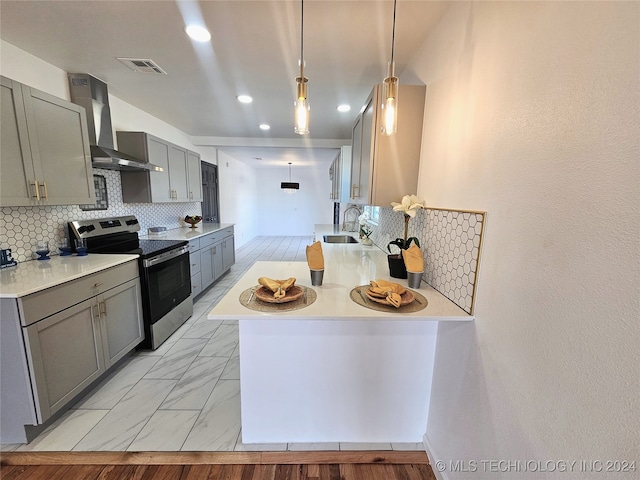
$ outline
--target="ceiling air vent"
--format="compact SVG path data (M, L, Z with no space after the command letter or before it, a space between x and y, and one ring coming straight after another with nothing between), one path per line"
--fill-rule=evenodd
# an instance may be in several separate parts
M117 59L126 66L132 70L139 73L150 74L154 74L164 75L168 74L151 59L146 59L128 58L118 57Z

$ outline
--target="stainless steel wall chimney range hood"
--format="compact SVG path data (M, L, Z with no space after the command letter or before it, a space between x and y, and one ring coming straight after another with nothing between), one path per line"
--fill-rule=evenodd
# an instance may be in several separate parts
M141 160L124 153L114 150L113 132L110 113L107 85L93 76L85 74L68 73L71 102L84 107L87 113L88 130L93 167L114 170L141 171L163 171L162 167Z

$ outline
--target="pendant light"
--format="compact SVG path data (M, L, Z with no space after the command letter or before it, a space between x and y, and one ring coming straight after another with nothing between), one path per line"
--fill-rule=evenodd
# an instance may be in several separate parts
M289 168L289 182L281 182L281 189L283 189L285 193L290 194L294 194L298 189L299 191L299 183L291 181L291 168L292 162L288 162Z
M297 89L297 95L294 110L294 129L295 133L303 135L309 133L309 122L310 110L309 103L307 99L307 87L308 79L304 75L304 65L305 67L303 43L304 33L304 0L301 0L301 51L299 63L300 69L300 76L296 77Z
M395 38L396 10L396 0L394 0L393 15L392 41L391 46L391 59L389 63L388 75L383 82L384 89L382 103L382 114L383 116L381 132L384 135L394 135L397 131L398 83L398 79L395 75L394 48Z

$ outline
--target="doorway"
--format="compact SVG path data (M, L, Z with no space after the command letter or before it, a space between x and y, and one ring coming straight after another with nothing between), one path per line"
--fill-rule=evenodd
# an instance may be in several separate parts
M202 176L203 201L202 206L202 211L203 221L207 222L220 223L219 216L219 201L218 178L218 169L217 165L210 164L205 162L201 162Z

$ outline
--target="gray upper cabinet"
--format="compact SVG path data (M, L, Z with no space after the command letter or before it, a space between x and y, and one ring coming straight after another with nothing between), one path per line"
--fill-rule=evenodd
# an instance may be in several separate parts
M348 203L349 201L351 171L352 155L352 145L346 145L341 147L339 159L339 177L338 179L339 185L337 189L338 197L336 201L344 203Z
M389 206L391 202L398 202L405 194L416 194L418 178L426 88L426 86L400 85L398 95L398 129L396 135L386 136L381 134L381 120L382 85L376 85L365 103L364 108L355 121L352 138L352 154L349 203Z
M158 203L202 201L202 190L200 168L200 156L184 148L144 132L133 132L117 131L118 150L162 167L164 172L134 171L121 171L123 198L124 203ZM197 161L197 172L193 166Z
M0 155L1 161L0 206L72 205L95 203L95 196L86 118L84 108L1 76L1 122Z
M189 190L188 195L189 201L201 202L203 201L202 182L201 158L199 154L187 150L187 162L188 182Z
M187 153L186 149L174 145L170 145L169 173L169 177L171 188L171 195L173 200L178 201L185 202L189 201L189 189L187 184L188 180L187 163Z
M146 149L146 156L139 155L139 158L146 158L151 162L163 168L164 172L121 172L124 202L172 202L171 187L169 176L170 152L170 146L167 142L146 134L146 142L142 144ZM135 189L140 185L146 186L141 192ZM118 131L118 139L120 147L120 136ZM143 197L136 201L137 195Z
M331 182L331 190L329 198L332 200L336 200L339 196L339 192L337 182L338 174L340 165L339 164L339 157L333 160L329 169L329 178Z
M332 185L330 196L330 198L336 202L350 202L349 195L351 171L351 156L352 148L349 144L341 147L340 152L336 158L332 163L329 171L329 175Z

